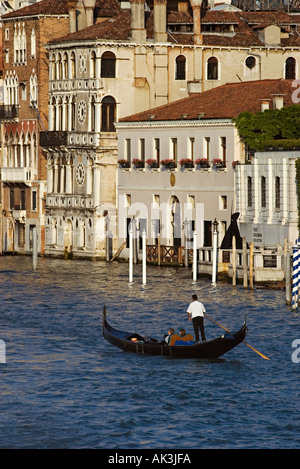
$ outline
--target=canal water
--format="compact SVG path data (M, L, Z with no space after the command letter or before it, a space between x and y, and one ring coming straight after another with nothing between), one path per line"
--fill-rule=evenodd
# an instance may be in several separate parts
M37 270L33 271L31 259L26 257L0 257L0 295L1 301L0 338L5 344L6 353L5 362L0 364L1 382L0 423L1 432L0 447L16 449L51 449L55 448L121 449L288 449L300 447L300 365L295 340L300 339L299 318L285 302L285 292L265 289L246 290L226 284L211 285L210 280L199 280L194 285L190 269L147 266L147 285L142 285L141 266L134 266L134 284L128 284L128 264L39 259ZM168 327L192 329L185 310L195 291L203 302L210 317L232 331L239 329L247 314L248 332L246 342L271 359L265 360L244 343L218 360L177 359L139 355L120 351L102 338L102 308L106 305L109 322L118 328L162 338ZM206 319L205 323L207 340L223 334L221 327Z

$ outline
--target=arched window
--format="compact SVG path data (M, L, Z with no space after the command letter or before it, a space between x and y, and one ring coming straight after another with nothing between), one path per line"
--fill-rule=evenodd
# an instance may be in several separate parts
M280 209L280 177L276 176L275 181L275 207L276 209Z
M73 131L75 130L76 112L76 98L74 97L72 98L71 109L71 130Z
M51 76L52 80L56 80L57 76L56 69L56 59L54 54L53 56L52 54L50 63L51 69Z
M37 104L38 93L37 86L37 77L34 70L33 70L32 74L30 77L30 102L33 106L33 104Z
M70 68L69 73L70 71L70 77L71 79L75 78L76 74L76 59L75 54L73 51L70 58Z
M218 80L218 59L215 57L210 57L207 62L207 79L210 80Z
M181 55L180 54L177 58L176 56L176 62L175 79L178 80L185 80L186 78L186 60L185 56Z
M261 207L264 208L266 207L266 180L265 176L262 176L261 179Z
M90 77L92 78L96 78L96 55L95 51L93 51L91 52L90 61Z
M63 79L67 79L68 77L68 58L67 53L64 53L62 61L62 77Z
M91 112L90 114L91 118L90 127L92 132L96 131L95 130L96 114L96 112L95 97L93 96L91 100L91 102L90 106Z
M115 78L115 69L116 59L115 55L111 52L104 52L101 58L101 77L106 78Z
M296 77L296 60L292 57L288 57L285 63L285 78L288 79L295 79Z
M34 57L36 56L36 36L35 31L33 28L31 35L31 56Z
M249 176L248 175L247 182L247 204L250 209L252 206L252 178Z
M111 96L106 96L102 101L102 112L101 127L101 131L106 132L114 132L115 128L114 124L116 117L116 104L115 99Z
M256 61L255 57L251 56L248 56L245 61L245 64L247 68L251 70L255 67L256 63Z
M63 78L62 75L62 60L60 52L58 55L57 62L57 77L58 79L62 79Z

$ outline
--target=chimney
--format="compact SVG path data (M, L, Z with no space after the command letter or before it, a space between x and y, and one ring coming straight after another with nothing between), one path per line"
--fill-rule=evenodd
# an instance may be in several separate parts
M202 44L201 23L201 12L202 0L190 0L193 12L194 33L194 44Z
M178 11L182 11L187 13L188 11L188 2L184 2L180 1L178 3Z
M261 111L264 112L265 110L269 110L270 108L270 99L261 99Z
M279 109L283 108L284 104L284 95L280 94L273 94L273 109Z
M145 16L145 0L130 0L131 8L131 35L132 41L142 42L146 42Z
M154 0L154 41L157 42L167 42L167 0Z
M96 0L84 0L84 3L86 11L86 26L88 27L93 25L94 23L94 7L95 9Z
M77 1L75 0L68 0L67 4L68 8L69 18L69 29L70 33L76 32L77 28L76 15L76 7Z

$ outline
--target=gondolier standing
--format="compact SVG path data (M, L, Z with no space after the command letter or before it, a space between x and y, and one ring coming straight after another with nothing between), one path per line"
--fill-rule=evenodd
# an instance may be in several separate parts
M202 342L206 341L204 329L204 316L206 311L204 305L200 302L198 301L196 293L191 296L193 300L188 307L187 311L188 315L189 321L192 321L195 333L195 343L199 342L199 330L200 328Z

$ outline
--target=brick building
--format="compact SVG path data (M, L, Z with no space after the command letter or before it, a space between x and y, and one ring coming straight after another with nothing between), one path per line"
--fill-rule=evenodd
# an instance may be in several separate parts
M2 195L2 251L7 252L29 253L32 248L32 236L33 228L37 227L39 251L43 253L45 244L44 211L44 205L46 190L46 177L45 162L39 144L39 132L48 127L48 59L44 44L58 32L68 31L69 25L69 18L66 3L56 0L50 1L44 0L35 4L7 14L2 17L4 108L2 110L2 167L1 171Z

